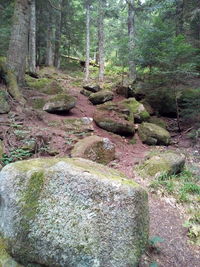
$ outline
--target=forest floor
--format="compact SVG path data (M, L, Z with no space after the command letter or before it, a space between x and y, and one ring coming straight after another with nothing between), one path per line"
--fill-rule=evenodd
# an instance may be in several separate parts
M136 135L136 144L131 144L130 139L113 134L103 130L98 127L93 123L93 130L90 134L96 135L109 138L115 144L116 150L116 159L109 164L110 167L120 170L130 179L134 179L149 192L150 228L150 238L155 237L160 237L165 241L156 245L156 249L149 249L143 256L140 267L151 266L157 266L170 267L174 266L181 267L196 267L200 266L200 252L198 247L190 243L187 235L189 230L182 226L187 218L182 206L176 203L173 197L164 194L159 195L149 190L149 180L141 177L134 171L134 167L140 163L151 149L151 147L144 145ZM68 76L63 75L57 78L66 91L77 98L77 105L70 113L59 115L51 114L40 111L34 110L29 107L22 108L17 106L13 102L13 108L9 115L1 115L0 120L0 136L5 142L4 146L7 153L10 146L17 148L19 140L16 136L14 132L19 131L23 134L22 129L29 135L29 138L36 137L38 144L37 153L31 157L46 156L54 156L58 157L69 156L74 143L80 138L84 136L67 132L63 127L63 120L67 118L73 118L92 117L96 107L90 103L87 97L80 94L81 86L77 84ZM174 145L166 149L184 150L189 155L193 156L197 153L199 148L192 145L185 135L173 134ZM26 88L24 92L30 106L32 97L38 96L35 91ZM120 100L122 96L115 96L114 102ZM174 124L174 119L168 119L168 123ZM49 150L45 147L51 142L51 149ZM200 160L195 163L200 165Z

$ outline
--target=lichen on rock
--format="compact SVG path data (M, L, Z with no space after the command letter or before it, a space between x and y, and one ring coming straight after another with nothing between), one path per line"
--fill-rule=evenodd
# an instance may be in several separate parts
M148 241L148 230L149 224L147 194L138 184L131 180L127 180L125 176L117 171L87 160L75 158L71 159L36 159L14 163L6 166L0 173L0 192L1 196L0 219L1 232L7 240L8 248L16 258L26 266L32 262L50 267L57 266L116 266L120 267L137 265Z

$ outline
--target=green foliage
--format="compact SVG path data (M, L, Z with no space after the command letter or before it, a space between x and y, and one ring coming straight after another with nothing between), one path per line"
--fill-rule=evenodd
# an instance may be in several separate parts
M30 151L23 149L19 148L14 150L12 150L9 154L5 154L4 152L2 159L1 157L0 162L2 162L4 166L10 163L20 160L26 159L32 156L32 153Z

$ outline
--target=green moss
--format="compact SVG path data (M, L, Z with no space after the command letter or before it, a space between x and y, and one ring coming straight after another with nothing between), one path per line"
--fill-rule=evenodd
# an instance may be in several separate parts
M36 170L38 170L36 171L48 169L58 162L63 161L67 163L71 164L79 168L83 171L88 171L92 174L96 175L100 178L105 179L105 178L118 181L117 180L123 184L127 184L127 180L126 176L122 173L118 171L106 167L100 164L86 160L81 159L77 158L53 158L44 159L40 158L38 159L33 159L25 161L22 161L14 163L16 168L20 171L24 172ZM132 181L131 184L132 186L137 187L139 186L136 182ZM28 190L28 193L27 193L25 198L28 198L28 196L31 191L32 190ZM32 181L31 184L33 184Z
M29 230L30 226L29 228L30 221L34 220L35 217L37 213L38 205L39 198L43 187L44 181L44 173L41 171L37 171L32 174L28 182L27 188L26 188L21 200L22 202L22 207L23 223L22 221L23 229L25 230Z
M51 83L51 80L47 78L43 78L37 79L31 77L27 75L26 74L26 78L25 78L27 85L31 88L36 89L40 90L38 89L42 89L44 88Z
M157 125L163 128L164 129L168 128L167 127L167 125L165 121L160 118L159 118L155 116L154 116L150 118L149 121L149 122Z
M15 261L14 260L7 252L7 248L6 243L4 239L0 237L0 266L5 267L10 267L8 266L17 267L23 267L23 266L19 264Z
M3 148L3 143L0 139L0 159L1 159L4 153Z
M41 98L34 98L36 99L31 99L31 102L34 109L42 109L45 104L45 99Z

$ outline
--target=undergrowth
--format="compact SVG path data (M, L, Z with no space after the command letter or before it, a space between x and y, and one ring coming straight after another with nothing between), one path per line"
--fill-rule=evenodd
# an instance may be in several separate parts
M200 177L194 175L190 170L185 169L179 174L175 175L171 175L163 174L157 177L151 182L150 186L150 190L156 191L162 193L160 194L173 196L177 201L183 205L186 211L189 219L185 222L184 226L188 228L188 235L191 242L195 244L200 246L200 214L199 210L198 205L200 201Z

